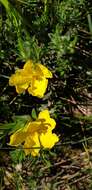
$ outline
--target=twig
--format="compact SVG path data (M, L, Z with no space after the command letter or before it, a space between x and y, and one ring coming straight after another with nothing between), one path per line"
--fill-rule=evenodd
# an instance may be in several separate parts
M72 96L71 97L72 100L61 97L59 98L61 99L68 102L69 103L70 103L76 106L80 113L81 113L86 116L87 115L85 111L80 107Z
M77 179L74 181L69 183L69 185L75 184L76 183L86 178L90 178L89 174L84 176L83 176L78 179Z

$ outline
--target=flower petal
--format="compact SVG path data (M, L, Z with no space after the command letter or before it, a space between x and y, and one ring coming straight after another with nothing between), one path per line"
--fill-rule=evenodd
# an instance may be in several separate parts
M32 136L36 131L38 134L45 133L46 132L48 128L43 124L41 120L36 120L38 121L29 122L26 127L27 127L27 133L31 134Z
M14 75L13 73L9 79L9 85L12 86L18 84L22 83L20 82L24 80L23 79L21 75L22 73L22 69L17 69Z
M40 139L41 145L45 148L52 148L55 144L55 143L59 141L59 139L57 135L53 133L52 134L50 130L49 132L48 132L45 134L41 134Z
M51 118L50 117L49 111L47 109L42 111L41 111L38 116L38 119L44 119L46 121L43 121L49 125L49 127L51 127L51 130L53 130L55 128L56 124L55 120ZM50 129L50 128L49 128L49 129Z
M44 76L44 77L48 78L52 78L52 74L51 71L47 70L49 69L43 65L39 63L37 64L36 65L36 69L40 70L39 69L42 71L42 72Z
M16 146L17 146L24 142L25 140L26 133L27 132L23 131L23 129L20 129L18 130L13 134L10 136L10 141L9 145Z
M39 154L40 148L40 144L39 140L38 135L37 133L34 133L34 135L32 135L27 138L26 139L24 146L24 150L26 155L30 154L30 152L32 156L37 156Z
M32 61L33 60L28 60L25 64L23 68L23 72L26 73L30 74L29 73L31 74L33 71L34 65Z
M18 93L22 93L27 89L29 85L26 83L22 85L16 85L16 92Z
M25 142L23 146L25 154L27 155L31 153L32 150L31 149L35 143L32 139L31 136L28 136L25 140Z
M31 85L28 89L29 94L32 94L34 96L38 96L36 97L42 98L43 97L46 90L48 84L48 80L45 78L41 79L43 80L36 80L36 79L32 81Z

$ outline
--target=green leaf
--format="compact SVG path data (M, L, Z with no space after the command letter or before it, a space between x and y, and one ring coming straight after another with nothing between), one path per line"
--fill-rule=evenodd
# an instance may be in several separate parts
M11 150L10 155L12 160L16 165L16 163L20 163L25 159L25 155L23 150L21 149L17 149L12 151Z
M9 11L10 7L9 9L9 4L8 0L0 0L0 1L7 10Z
M9 134L10 134L19 129L24 127L26 123L30 120L30 116L28 115L23 115L25 116L21 115L23 116L15 116L14 118L14 122L10 123L0 124L0 129L1 131L8 130Z
M0 124L0 130L2 130L14 128L14 127L16 123L15 121L14 123L10 123Z
M88 19L88 23L90 32L92 33L92 22L91 15L89 13L87 17Z
M35 108L33 108L31 114L31 115L33 119L37 119L37 116Z

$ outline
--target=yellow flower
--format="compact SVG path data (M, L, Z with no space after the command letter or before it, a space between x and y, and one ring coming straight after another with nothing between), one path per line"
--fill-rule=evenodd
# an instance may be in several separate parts
M48 83L48 78L52 78L52 74L46 67L39 63L33 64L34 63L30 60L26 62L23 68L24 69L17 69L15 73L15 74L12 75L9 80L9 85L11 86L15 86L16 88L16 92L18 93L22 93L26 90L28 90L29 94L33 94L31 95L36 96L40 98L42 98L43 97L47 87Z
M48 79L44 78L40 79L33 79L31 83L31 85L28 89L29 94L33 94L31 95L36 96L40 98L43 98L45 92L48 84Z
M59 139L57 135L53 133L52 132L53 128L54 129L56 125L56 123L54 119L50 118L50 114L49 114L48 110L43 110L43 111L39 113L38 118L38 119L42 119L45 121L43 123L47 126L48 126L46 133L41 133L40 139L41 145L45 148L52 148L55 144L55 143L59 141Z
M38 119L42 119L44 124L47 125L45 124L49 125L49 129L53 130L55 128L56 124L55 120L51 118L48 110L46 109L42 111L41 111L38 116Z
M54 133L52 133L52 131L55 127L56 123L54 119L50 118L49 112L48 110L44 110L39 113L38 118L36 121L34 121L27 123L25 127L16 131L15 133L10 136L10 143L8 143L12 146L16 146L23 145L24 151L26 155L30 154L30 152L32 156L36 156L38 155L41 148L42 147L51 149L49 148L52 148L55 144L55 143L59 141L59 140L58 136Z
M55 145L56 141L57 143L59 139L57 135L48 130L45 134L42 133L40 137L40 141L42 146L45 148L51 148Z
M31 134L28 138L27 136L25 143L23 147L26 155L30 154L30 152L32 156L37 156L38 155L40 150L40 146L39 137L37 132L35 132L34 135L31 136Z
M36 65L36 72L39 72L39 74L43 73L41 74L46 78L52 78L52 74L51 71L49 71L46 67L39 63L37 64Z

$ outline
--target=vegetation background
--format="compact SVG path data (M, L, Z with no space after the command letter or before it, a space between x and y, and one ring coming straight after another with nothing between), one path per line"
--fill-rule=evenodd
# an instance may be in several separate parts
M0 189L3 190L78 190L92 190L92 106L92 29L92 2L84 0L0 0ZM48 108L52 116L57 121L57 128L55 132L59 135L60 141L52 150L43 150L39 157L34 158L30 156L26 157L20 149L12 149L7 144L9 141L9 129L16 125L22 124L27 115L31 115L34 119L42 108ZM9 86L9 78L14 72L16 68L22 68L27 59L31 59L37 62L40 62L51 70L53 74L53 78L49 82L49 86L43 99L36 98L26 93L19 95L16 93L15 88Z

